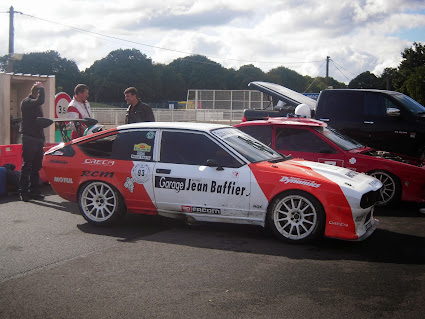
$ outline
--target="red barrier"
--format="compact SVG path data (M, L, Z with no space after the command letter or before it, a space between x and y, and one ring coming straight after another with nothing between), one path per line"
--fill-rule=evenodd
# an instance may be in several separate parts
M23 162L22 157L22 144L12 144L8 145L0 145L0 167L6 164L14 164L17 171L20 171ZM40 173L40 178L44 183L48 183L46 175L42 168L39 173ZM44 151L46 151L59 143L46 143L44 147Z

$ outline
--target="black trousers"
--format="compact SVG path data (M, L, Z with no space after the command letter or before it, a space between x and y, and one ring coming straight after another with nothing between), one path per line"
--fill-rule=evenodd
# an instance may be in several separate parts
M22 151L23 164L21 168L20 183L20 190L21 194L31 192L38 193L39 183L39 171L42 167L43 153L44 139L35 138L30 136L23 135L22 140L23 144Z

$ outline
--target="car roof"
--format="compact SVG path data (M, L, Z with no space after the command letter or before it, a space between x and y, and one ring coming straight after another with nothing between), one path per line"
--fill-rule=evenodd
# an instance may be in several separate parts
M210 131L214 129L232 127L228 125L209 123L203 123L181 122L139 122L141 123L136 123L121 125L117 127L118 130L135 129L139 128L144 129L187 129L206 132Z
M323 127L327 127L327 123L317 120L309 118L291 117L270 117L270 118L263 120L258 120L245 122L237 125L238 126L260 125L262 124L273 125L283 125L300 126Z

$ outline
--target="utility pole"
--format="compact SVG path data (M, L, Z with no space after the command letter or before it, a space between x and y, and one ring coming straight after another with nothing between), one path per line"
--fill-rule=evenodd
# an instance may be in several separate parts
M16 11L15 12L13 6L11 6L9 12L9 54L7 68L7 72L13 72L13 64L14 44L14 13L18 13L22 14L22 12Z
M329 85L329 62L330 58L331 57L327 56L326 61L326 73L325 84L327 88Z

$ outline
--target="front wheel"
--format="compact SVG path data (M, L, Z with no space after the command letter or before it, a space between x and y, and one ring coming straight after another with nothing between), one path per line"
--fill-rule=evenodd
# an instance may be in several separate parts
M324 231L325 213L322 205L315 197L308 193L301 191L294 190L285 192L276 197L270 206L268 214L268 223L274 235L282 240L294 243L301 243L309 241L322 235Z
M98 225L111 225L119 221L124 216L126 211L124 201L120 193L112 186L104 182L96 181L90 182L83 185L80 190L78 196L78 202L80 211L85 219L90 223Z
M378 206L392 205L397 203L400 199L401 195L401 184L397 177L390 173L385 171L373 171L369 175L374 177L381 181L383 185L381 192L380 197L377 203Z

